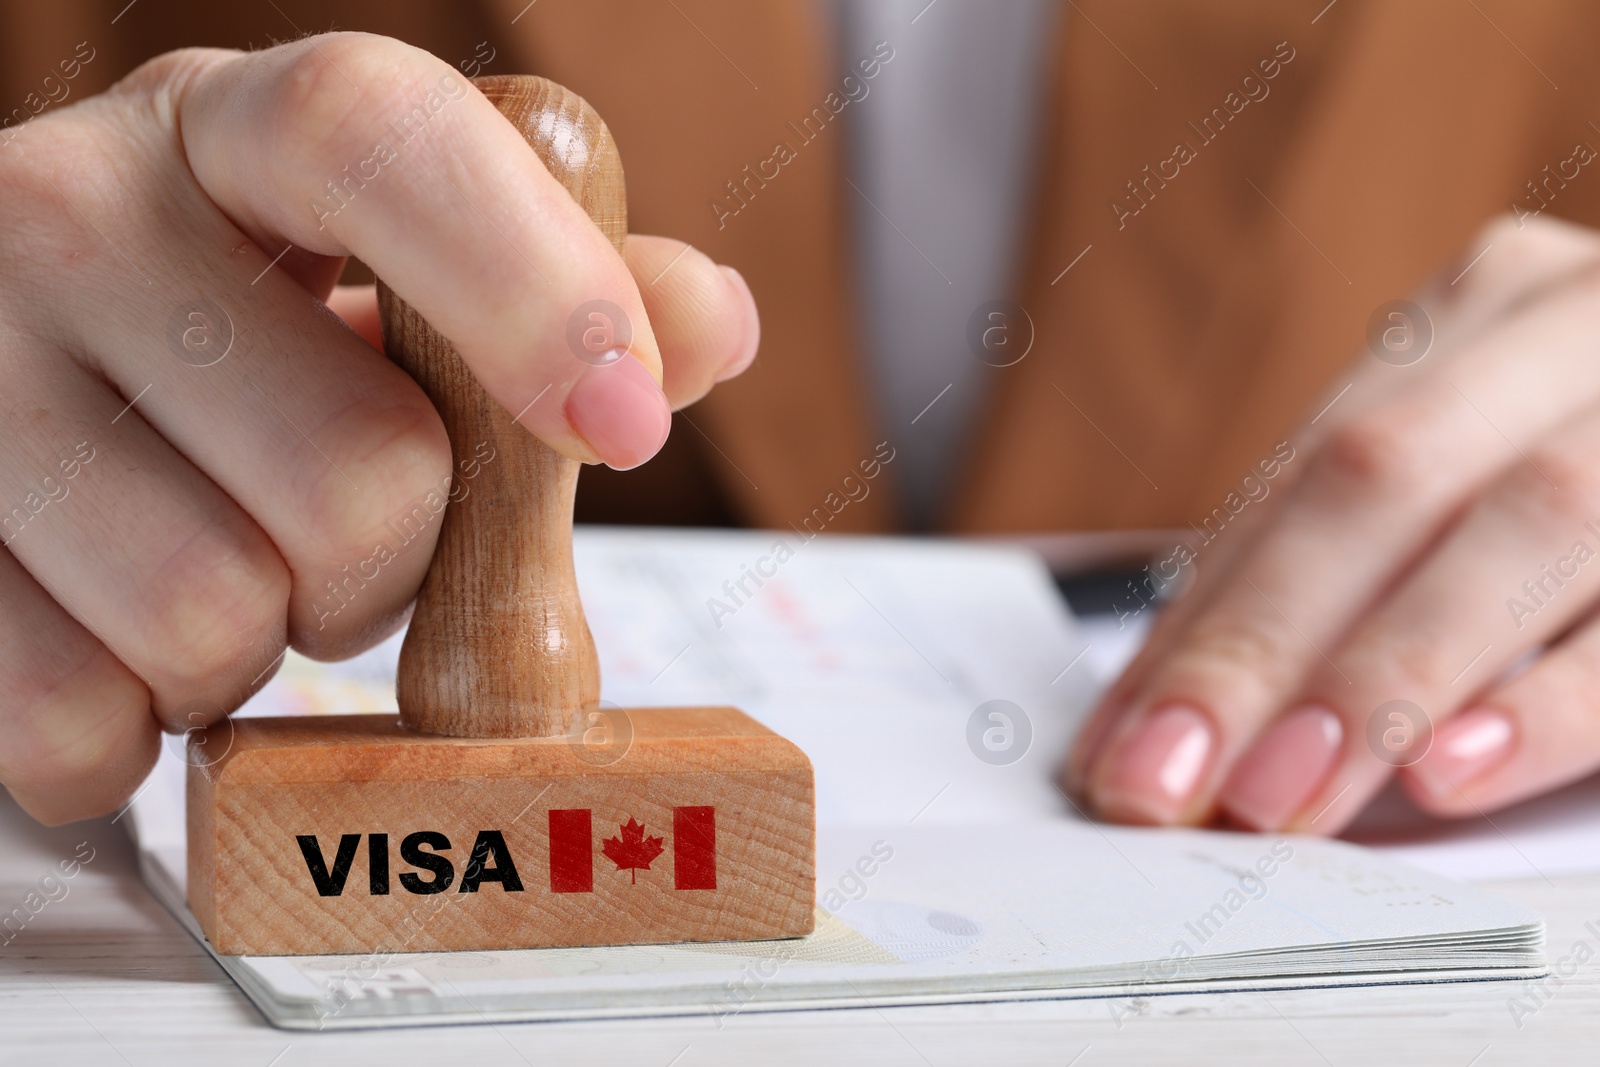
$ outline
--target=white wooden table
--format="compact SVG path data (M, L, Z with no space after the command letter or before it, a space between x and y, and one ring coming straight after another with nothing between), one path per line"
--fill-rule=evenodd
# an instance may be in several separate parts
M1552 963L1586 940L1597 956L1579 969L1518 1029L1508 1003L1515 996L1536 1004L1523 983L1498 982L1261 994L1245 993L1161 997L1133 1003L1093 1000L743 1015L719 1029L710 1018L449 1027L334 1034L293 1033L274 1030L142 886L126 836L107 819L58 829L39 828L0 792L0 915L20 904L42 875L88 840L95 858L0 951L0 1064L142 1065L227 1064L231 1067L288 1067L299 1064L542 1065L592 1062L642 1067L808 1063L879 1065L1038 1064L1085 1067L1108 1063L1303 1064L1431 1064L1480 1067L1509 1063L1576 1064L1600 1060L1600 938L1583 928L1589 920L1600 930L1600 875L1498 883L1494 890L1543 911L1549 920Z

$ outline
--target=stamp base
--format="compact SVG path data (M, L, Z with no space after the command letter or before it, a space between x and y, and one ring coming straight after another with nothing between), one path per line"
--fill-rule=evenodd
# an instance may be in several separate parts
M802 750L732 707L629 709L616 718L631 728L631 739L594 750L573 738L467 739L413 733L389 715L236 719L225 756L187 772L189 907L221 954L285 955L504 949L784 938L811 932L815 897L815 805L812 767Z

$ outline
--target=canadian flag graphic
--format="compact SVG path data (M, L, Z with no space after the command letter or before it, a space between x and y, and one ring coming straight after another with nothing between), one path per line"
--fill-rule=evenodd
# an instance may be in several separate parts
M550 852L549 858L550 890L556 893L594 892L595 834L591 809L553 809L548 812ZM673 809L672 846L674 890L716 889L716 829L715 808L711 806L680 806ZM616 872L629 871L634 885L640 870L647 870L664 849L662 838L630 817L602 842L601 854L616 865Z

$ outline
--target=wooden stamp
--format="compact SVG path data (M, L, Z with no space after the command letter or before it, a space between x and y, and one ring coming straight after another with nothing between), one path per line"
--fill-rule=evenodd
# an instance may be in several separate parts
M536 440L482 390L449 344L380 283L386 349L419 382L441 412L457 459L494 450L465 496L450 503L400 658L397 719L392 715L236 719L227 753L214 762L192 761L187 781L189 905L218 953L303 954L470 950L794 937L812 931L815 888L813 769L800 749L733 708L601 708L598 661L578 596L570 544L578 464ZM580 98L541 78L495 77L476 81L620 250L627 235L621 161L602 121Z

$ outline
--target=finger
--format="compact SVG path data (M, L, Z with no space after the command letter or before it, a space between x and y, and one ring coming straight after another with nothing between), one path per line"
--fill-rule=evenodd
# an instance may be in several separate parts
M633 277L606 238L489 101L438 58L393 40L357 34L330 34L247 55L198 58L177 103L187 158L203 188L248 234L268 234L322 255L356 254L453 344L491 395L541 438L570 456L633 467L658 451L671 424L657 345ZM591 365L567 344L568 320L595 299L618 306L631 328L630 359Z
M1442 351L1461 338L1471 338L1508 311L1596 262L1600 249L1593 230L1546 215L1523 221L1504 215L1484 226L1450 263L1430 279L1416 297L1435 333L1433 347ZM1191 571L1182 582L1182 599L1166 606L1135 659L1099 701L1079 735L1063 769L1068 787L1081 793L1088 770L1132 698L1186 633L1189 625L1236 576L1267 516L1281 507L1286 490L1299 480L1306 464L1268 474L1271 456L1257 464L1260 480L1275 484L1273 501L1252 509L1217 539L1192 541L1157 560L1151 569L1159 581L1175 582L1179 566ZM1309 452L1346 418L1372 411L1416 375L1369 358L1358 362L1349 378L1334 381L1311 407L1320 414L1298 437L1299 450ZM1338 403L1338 416L1316 425Z
M138 251L137 275L115 253L79 259L62 271L41 256L39 283L58 295L52 302L20 302L18 310L36 334L50 337L119 391L142 418L260 523L291 570L290 638L298 649L324 659L350 655L386 636L399 622L426 571L451 470L450 448L440 420L424 393L405 373L337 320L322 303L250 243L189 179L182 161L124 134L125 142L109 146L95 125L57 126L45 132L54 142L30 175L43 201L80 203L117 247ZM119 168L136 168L167 191L134 217L97 203L121 184Z
M705 395L715 383L737 376L754 360L759 342L759 321L754 298L742 277L732 267L720 266L685 242L660 237L629 235L625 259L637 283L662 353L665 392L674 410L690 405Z
M1476 480L1507 464L1503 444L1474 437L1473 412L1439 404L1426 414L1407 399L1336 436L1321 453L1295 460L1312 466L1222 585L1152 653L1148 675L1138 679L1086 776L1088 792L1099 810L1112 818L1157 823L1209 819L1214 791L1229 767L1340 638L1398 567L1418 552ZM1456 449L1449 476L1429 473L1446 458L1442 444L1454 434L1478 445ZM1423 448L1439 448L1436 456L1416 455ZM1364 546L1360 554L1347 551L1351 543Z
M1600 567L1586 567L1600 542L1592 517L1600 515L1600 421L1590 417L1565 428L1536 449L1482 498L1426 559L1355 630L1327 668L1317 672L1294 710L1272 727L1241 760L1220 795L1224 809L1257 830L1304 829L1307 818L1326 809L1315 830L1336 833L1386 780L1393 766L1413 758L1411 747L1456 713L1475 681L1493 678L1528 651L1563 631L1600 596ZM1392 753L1380 742L1391 725L1417 728L1414 736L1398 735ZM1406 701L1421 713L1395 708L1394 701Z
M1235 497L1248 501L1254 489L1260 495L1206 541L1201 535L1206 532L1194 527L1194 537L1185 536L1146 565L1142 572L1151 596L1163 598L1151 628L1131 662L1097 700L1076 737L1062 766L1062 783L1073 795L1086 796L1088 772L1102 753L1129 706L1186 631L1187 626L1206 609L1219 575L1231 572L1234 564L1270 527L1284 491L1275 487L1289 480L1286 471L1299 452L1282 441L1273 453L1258 461L1240 485Z
M1386 402L1342 424L1313 456L1268 530L1165 654L1112 731L1088 776L1091 796L1112 817L1159 822L1208 819L1216 785L1313 669L1317 669L1360 615L1429 545L1478 487L1521 459L1508 440L1530 439L1570 416L1600 389L1600 375L1586 326L1600 307L1581 276L1573 278L1452 357L1445 372L1417 380ZM1181 752L1203 751L1182 765L1187 775L1159 773ZM1304 744L1326 748L1326 736L1305 733ZM1492 417L1471 398L1494 398Z
M1371 414L1418 381L1450 379L1460 368L1459 354L1477 349L1485 333L1499 330L1503 320L1573 288L1574 282L1600 268L1600 238L1593 229L1546 216L1520 221L1503 215L1482 228L1448 265L1431 277L1415 296L1411 337L1421 330L1432 336L1428 346L1396 366L1379 357L1388 346L1380 334L1367 337L1369 352L1357 361L1343 381L1335 380L1312 410L1319 414L1296 436L1296 446L1315 451L1348 422Z
M1595 263L1600 254L1600 244L1593 229L1546 214L1525 220L1502 214L1484 226L1442 270L1432 276L1417 296L1417 302L1432 313L1432 325L1436 331L1435 347L1442 350L1476 334L1517 307ZM1367 365L1370 373L1381 373L1382 366L1375 363Z
M291 279L308 293L323 302L327 302L345 268L347 257L320 255L281 241L274 243L272 237L267 236L265 245L260 250L269 262L271 269ZM234 254L244 255L240 242L233 247Z
M0 749L0 780L23 808L40 821L51 825L107 813L125 800L149 771L157 754L158 728L150 713L148 692L138 678L52 599L5 550L0 550L0 635Z
M145 223L185 237L183 264L147 258L141 270L168 296L153 299L144 286L122 284L118 262L83 266L67 291L94 295L95 307L59 326L80 358L136 405L127 418L145 421L260 525L290 570L289 637L295 648L319 658L343 658L378 642L398 625L426 571L450 484L451 452L441 420L418 385L284 273L229 253L242 235L199 192L153 208Z
M252 516L267 534L289 569L288 637L295 648L318 659L343 659L377 643L398 627L426 572L452 485L452 452L440 418L418 386L379 352L329 317L293 303L275 317L266 294L235 311L235 354L213 365L193 368L158 351L148 362L133 358L137 345L129 345L115 362L100 363L128 396L149 385L137 407L143 417Z
M1437 729L1427 752L1417 763L1401 771L1401 779L1418 807L1439 816L1462 817L1490 812L1583 778L1600 768L1600 644L1600 625L1590 622L1537 660L1527 671L1471 700L1470 706Z
M333 289L326 300L327 306L359 336L377 351L383 351L380 316L377 303L376 286L370 284L355 286L338 286Z
M1461 338L1471 338L1509 310L1596 262L1600 247L1592 229L1544 215L1527 221L1503 216L1486 225L1445 268L1432 277L1416 297L1435 332L1433 347L1442 351ZM1075 793L1084 791L1087 773L1129 703L1186 634L1189 626L1237 576L1261 531L1307 466L1303 463L1278 472L1269 467L1274 457L1265 457L1251 473L1273 488L1274 498L1249 512L1213 541L1198 537L1159 559L1150 568L1158 582L1177 583L1177 569L1186 569L1181 598L1165 607L1139 653L1099 701L1080 732L1062 772L1066 783ZM1308 453L1347 417L1370 412L1416 375L1369 358L1358 362L1350 378L1334 381L1311 408L1320 414L1298 437L1298 450ZM1338 416L1316 426L1337 402Z
M0 500L7 508L0 521L9 554L69 613L147 685L156 717L173 724L184 721L179 708L201 698L225 709L236 706L260 685L283 650L290 576L267 535L236 504L147 425L137 411L99 382L77 371L43 380L13 379L33 410L22 431L0 436Z
M675 411L702 398L714 384L739 375L754 361L761 331L754 298L741 275L731 267L719 265L686 243L661 236L630 235L624 257L636 281L662 353L665 394ZM381 351L382 345L375 286L338 286L327 299L328 306L360 336Z
M718 264L688 244L674 239L644 235L630 235L624 257L636 282L662 354L665 393L674 410L688 406L704 396L714 384L741 374L755 358L760 338L759 318L754 298L742 276L731 267ZM338 286L327 299L328 306L368 343L382 350L375 286Z

